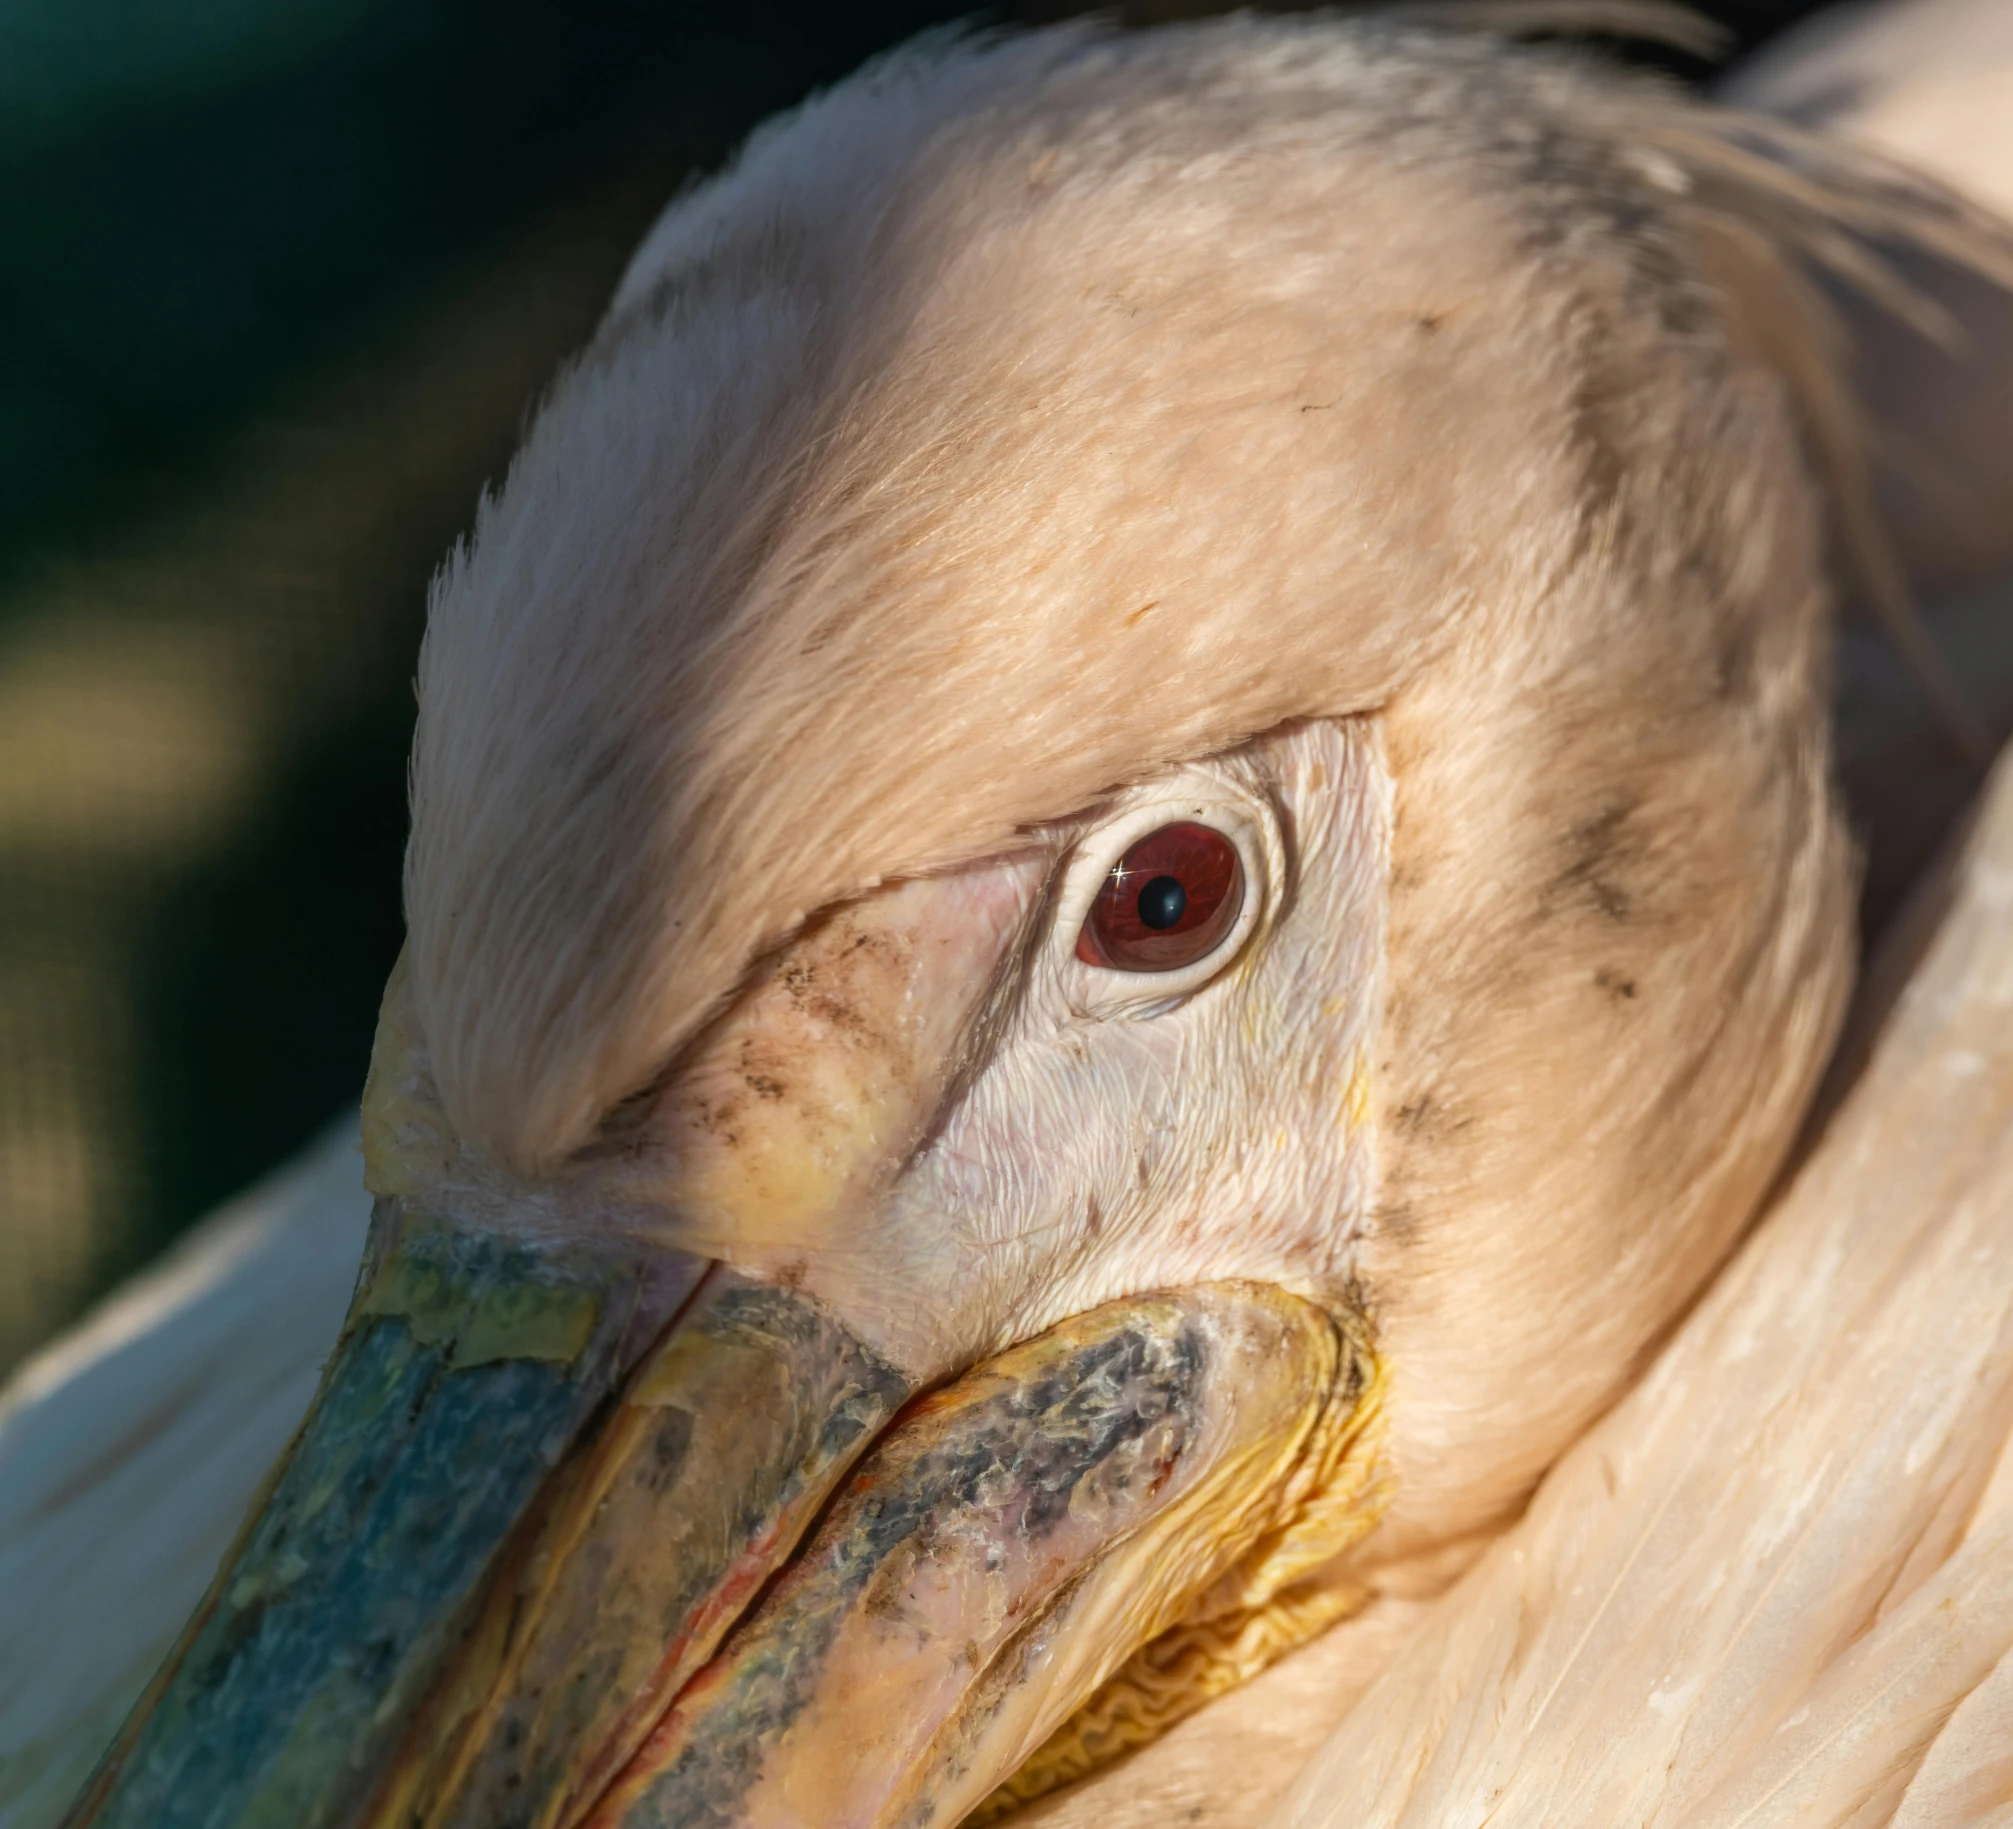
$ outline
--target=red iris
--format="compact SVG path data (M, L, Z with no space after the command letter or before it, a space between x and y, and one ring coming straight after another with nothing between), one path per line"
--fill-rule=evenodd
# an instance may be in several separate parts
M1159 828L1136 842L1114 865L1091 908L1079 935L1076 957L1088 964L1135 972L1169 971L1191 964L1215 949L1236 922L1243 896L1241 860L1234 844L1220 832L1196 823L1180 822Z

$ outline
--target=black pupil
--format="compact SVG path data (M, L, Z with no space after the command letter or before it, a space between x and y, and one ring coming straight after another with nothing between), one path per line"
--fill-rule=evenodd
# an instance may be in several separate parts
M1187 898L1183 885L1173 876L1162 875L1153 878L1140 890L1136 905L1139 917L1146 927L1158 931L1170 929L1180 920L1185 910Z

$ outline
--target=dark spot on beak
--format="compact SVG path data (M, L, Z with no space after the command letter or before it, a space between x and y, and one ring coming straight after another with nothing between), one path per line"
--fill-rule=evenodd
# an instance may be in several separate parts
M664 1486L671 1484L684 1464L689 1452L692 1434L692 1419L689 1413L674 1406L666 1406L662 1413L663 1420L659 1425L652 1447L652 1455L659 1483Z

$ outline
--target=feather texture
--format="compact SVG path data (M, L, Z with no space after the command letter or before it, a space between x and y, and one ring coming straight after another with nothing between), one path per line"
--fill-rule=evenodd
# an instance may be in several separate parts
M1967 1820L1953 1800L1989 1792L2005 1752L1988 1725L2004 1707L2002 1662L2013 1646L2013 1486L1994 1472L2013 1437L2013 857L2013 760L2002 765L1947 914L1855 1089L1784 1201L1637 1390L1558 1464L1524 1519L1457 1588L1309 1766L1278 1819L1281 1827L1579 1823L1864 1829L1890 1821L1920 1767L1915 1819L1949 1826Z

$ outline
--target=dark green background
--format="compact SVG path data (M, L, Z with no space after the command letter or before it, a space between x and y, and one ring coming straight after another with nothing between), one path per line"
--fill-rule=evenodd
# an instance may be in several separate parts
M957 8L930 4L647 4L640 0L0 0L0 949L0 1371L206 1210L305 1142L360 1086L380 985L399 944L398 880L411 671L429 572L503 462L536 391L591 325L630 245L685 176L717 162L754 121ZM1712 8L1751 43L1801 9L1780 5Z

